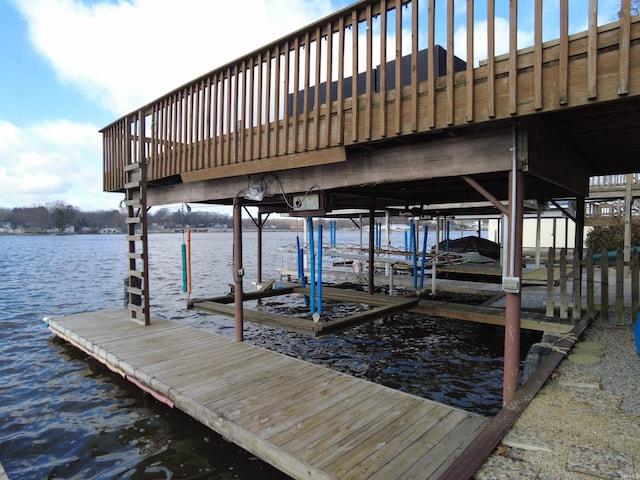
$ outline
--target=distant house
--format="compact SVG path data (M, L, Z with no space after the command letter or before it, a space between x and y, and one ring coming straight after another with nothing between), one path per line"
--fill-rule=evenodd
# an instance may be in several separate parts
M11 228L11 226L9 222L2 222L4 223L0 223L0 234L10 234L15 233L13 228Z
M117 229L109 227L105 228L103 228L99 230L99 233L102 234L116 234L120 232Z

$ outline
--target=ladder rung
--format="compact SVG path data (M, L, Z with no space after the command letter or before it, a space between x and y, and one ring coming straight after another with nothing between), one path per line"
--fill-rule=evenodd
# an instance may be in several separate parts
M142 241L142 235L127 235L126 239L128 240L126 241Z
M141 204L140 199L129 199L131 200L126 200L125 203L126 206L131 207L140 208L141 206Z
M139 288L133 287L127 287L128 293L140 296L144 295L143 294L143 290Z
M135 270L130 270L129 269L128 274L129 277L142 278L144 277L144 273L143 271Z
M140 181L133 181L125 183L124 187L126 190L131 189L136 189L140 188Z
M130 224L136 224L141 223L141 217L129 217L125 219L125 223Z
M125 165L124 170L126 172L136 170L140 168L140 163L138 162L134 162L136 163L133 163Z
M129 252L128 254L128 258L131 259L142 259L143 257L143 253Z

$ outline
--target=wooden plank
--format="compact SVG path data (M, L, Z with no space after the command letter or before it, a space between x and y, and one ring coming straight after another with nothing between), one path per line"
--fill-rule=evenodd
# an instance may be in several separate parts
M358 142L358 131L359 107L358 76L359 70L358 66L359 50L359 26L357 9L352 9L351 25L352 47L352 83L351 106L351 112L352 136L351 141L354 143Z
M327 40L326 71L327 78L325 84L325 97L326 101L325 110L325 130L324 147L327 148L331 146L332 116L332 106L333 104L331 94L331 88L333 72L333 23L329 21L328 26Z
M364 121L365 127L364 140L370 140L372 136L372 111L373 87L372 83L373 69L373 38L372 9L369 3L366 8L366 67L365 108L365 117ZM381 68L380 71L385 70L385 68ZM383 62L381 65L385 65Z
M428 15L428 25L427 29L428 33L427 44L427 102L428 128L435 128L436 124L436 87L435 54L436 22L435 18L436 14L436 4L435 0L429 0Z
M496 100L495 87L495 0L487 0L487 43L488 47L487 52L488 57L487 62L487 115L489 119L494 118L496 114L495 107Z
M418 43L419 41L418 2L414 0L411 4L412 23L411 32L411 113L411 131L414 132L418 131L419 113L418 93L419 89L418 85L419 81L418 76L418 54L419 48Z
M387 68L381 68L379 73L380 77L379 94L379 113L380 117L379 121L380 127L380 134L381 138L385 138L387 135ZM380 39L387 39L387 19L388 15L387 6L387 0L380 0ZM380 42L380 65L387 65L387 42L382 40Z
M538 110L542 109L543 103L543 83L542 60L543 58L542 53L543 49L542 44L543 0L535 0L534 11L534 79L534 108Z
M466 101L466 118L467 122L473 122L474 118L474 43L474 0L467 0L467 39L466 48L467 54L466 77L466 89L465 93Z
M309 143L309 127L308 123L309 117L309 103L310 81L310 61L311 57L310 34L308 30L305 34L303 47L305 52L304 71L304 83L302 91L303 92L302 133L303 140L302 150L307 152Z
M568 24L568 0L560 0L560 31L559 48L558 91L558 101L559 105L566 105L568 102L568 86L569 78L568 73L569 51Z
M398 135L402 133L402 93L401 70L402 46L402 8L403 0L396 0L395 5L395 89L395 134Z
M509 94L509 109L508 111L510 115L516 115L518 111L517 105L518 101L517 92L517 61L518 57L517 52L517 13L518 1L510 1L509 28L509 69L508 84Z
M453 125L455 121L455 108L454 101L455 97L454 86L454 17L454 0L447 0L447 53L446 90L447 114L446 112L447 125Z
M503 309L491 307L485 307L444 302L421 300L419 306L412 308L411 311L424 314L460 320L477 322L494 325L504 326L505 314ZM566 332L570 331L572 326L568 323L553 322L548 320L544 315L531 312L522 312L521 321L521 328L542 331Z
M316 47L315 64L315 77L314 100L314 112L313 121L314 125L313 140L314 138L313 146L314 150L320 148L320 96L322 53L323 55L322 45L321 28L318 26L315 33L315 43ZM326 97L328 103L330 103L330 97ZM330 80L328 80L325 85L330 85Z
M587 63L587 99L593 99L597 98L597 68L598 46L597 5L597 0L589 0L588 29Z
M228 339L167 320L154 318L151 325L141 328L128 320L124 308L47 319L51 330L125 376L160 400L175 406L215 431L295 478L362 478L390 465L403 466L384 478L398 478L402 471L430 457L428 464L448 462L452 452L457 455L474 435L469 425L484 424L486 420L481 417L260 348Z
M619 56L618 65L619 63L618 76L618 95L625 95L629 93L629 75L630 53L631 32L630 17L631 0L622 0L621 5L621 10L619 15L620 27Z
M192 182L223 178L241 175L247 175L278 170L286 170L342 162L346 162L346 154L343 146L339 146L316 151L302 152L274 158L266 159L259 162L247 162L243 164L235 165L226 165L208 169L199 170L191 172L185 172L181 175L183 182ZM258 132L258 138L260 138L260 132Z
M293 94L293 110L292 114L293 126L293 137L292 152L295 153L300 151L299 146L299 109L300 107L299 102L300 80L300 39L297 35L294 40L294 51Z

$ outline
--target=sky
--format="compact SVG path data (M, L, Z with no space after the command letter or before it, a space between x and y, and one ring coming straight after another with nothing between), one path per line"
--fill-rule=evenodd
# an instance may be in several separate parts
M343 0L238 0L232 2L217 0L17 0L0 0L0 208L39 206L61 201L86 211L117 209L123 195L102 192L102 138L99 130L124 115L201 75L346 6L354 2ZM586 28L585 0L570 0L570 31L578 31ZM532 38L531 16L525 5L531 0L520 0L519 28L522 39ZM614 20L619 0L599 0L600 23ZM552 18L558 1L545 0L545 18ZM498 14L508 18L508 0L496 0ZM557 33L557 21L544 28L545 40ZM465 0L456 0L456 11L463 14ZM476 11L486 11L485 2L476 0ZM439 0L436 5L447 5Z

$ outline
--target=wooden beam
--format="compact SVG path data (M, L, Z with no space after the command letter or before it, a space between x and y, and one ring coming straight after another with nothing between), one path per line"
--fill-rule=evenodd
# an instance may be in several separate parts
M332 147L328 149L306 152L302 152L286 156L274 157L257 162L248 162L183 173L182 178L183 182L190 182L230 177L241 175L246 175L313 166L318 165L323 165L346 161L346 154L343 147Z

